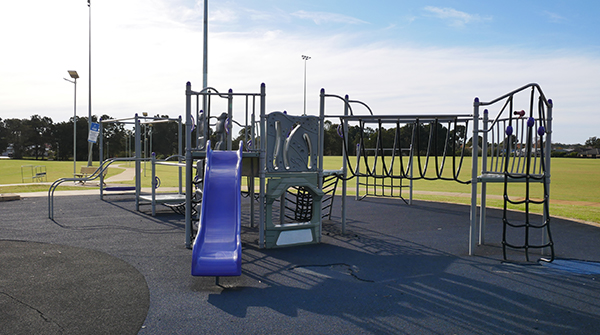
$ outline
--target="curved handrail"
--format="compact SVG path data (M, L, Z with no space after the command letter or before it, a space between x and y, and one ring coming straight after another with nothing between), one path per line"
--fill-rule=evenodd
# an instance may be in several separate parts
M337 95L331 94L324 94L324 97L332 97L337 98L343 101L345 105L347 105L350 111L351 115L354 115L352 108L351 103L355 103L359 104L363 106L369 111L370 115L374 115L370 107L365 103L361 101L357 100L348 100ZM330 117L337 117L335 116L327 116Z
M484 106L493 104L497 102L510 96L520 92L528 88L533 87L537 88L540 95L541 96L548 107L552 105L551 104L548 99L547 100L545 96L538 83L529 83L504 95L489 102L483 102L479 101L475 102L480 106Z
M114 158L103 161L97 169L91 175L87 177L73 178L60 178L54 181L51 185L48 191L48 210L49 218L53 220L53 199L54 193L60 184L70 181L79 182L84 182L91 181L97 179L103 175L105 170L113 163L117 161L124 161L139 160L141 161L150 159L144 158L129 157L131 158Z
M485 132L489 132L498 121L506 108L506 107L514 95L529 88L536 89L540 96L541 100L547 108L552 108L552 101L545 96L539 84L535 83L529 83L504 95L493 100L488 102L481 102L477 97L474 102L474 106L488 106L493 104L504 99L508 98L501 110L496 117L488 127L487 129L482 129L478 131L482 133ZM535 93L533 90L531 94ZM511 111L508 112L511 113Z

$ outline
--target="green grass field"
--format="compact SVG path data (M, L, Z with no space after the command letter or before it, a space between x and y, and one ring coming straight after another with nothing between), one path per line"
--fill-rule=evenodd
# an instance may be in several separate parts
M598 223L600 223L600 160L588 159L552 158L552 180L550 190L551 205L550 209L551 215ZM32 185L31 179L22 180L22 165L45 165L49 182L64 177L70 177L73 173L73 162L22 160L0 160L0 185L17 184L19 186L0 186L0 193L15 193L47 191L49 185ZM414 185L414 199L422 200L470 204L471 186L451 181L441 181L415 180ZM176 187L178 183L178 168L169 166L157 166L157 175L161 178L161 187ZM338 156L325 157L324 168L330 170L340 169L342 165L342 158ZM509 190L509 196L517 198L524 196L525 183L511 183ZM471 162L470 158L465 158L459 179L470 180ZM488 183L488 194L496 196L503 195L503 183ZM532 198L541 198L543 191L542 185L534 182L530 189ZM149 187L151 178L150 165L148 162L146 176L142 175L142 186ZM501 208L504 204L502 200L488 198L488 206ZM353 179L348 182L348 194L355 195L356 181ZM451 177L452 161L447 161L444 177ZM120 173L122 169L111 166L107 177ZM58 190L79 189L81 187L64 184ZM541 212L541 206L533 206L532 211ZM403 190L403 197L408 198L408 187ZM78 162L77 171L83 166L88 162ZM31 176L27 169L23 169L24 177ZM510 206L511 209L522 210L523 206ZM434 162L430 161L430 171L434 170ZM352 165L356 165L356 158L351 158ZM121 163L132 167L134 163ZM126 185L134 182L121 182ZM389 185L389 178L384 182ZM395 172L399 171L397 166Z
M49 185L38 185L32 182L31 177L31 169L27 167L22 168L22 166L31 165L42 165L46 167L47 177L47 182L52 182L60 178L73 177L73 162L58 161L26 160L0 160L0 185L12 185L10 186L0 186L0 193L12 193L31 192L48 191ZM156 174L161 178L161 186L178 186L178 169L174 167L161 165L157 165ZM134 167L134 162L118 162L110 165L106 178L120 173L125 170L116 166L121 165L125 167ZM146 164L146 174L142 173L142 187L149 187L151 184L151 165L148 161ZM69 183L65 183L59 187L59 190L71 190L82 189L78 186L69 186ZM76 170L78 174L82 166L86 166L88 162L77 162ZM118 182L118 184L133 184L133 180L130 182ZM98 167L98 162L93 162L94 167ZM145 164L142 162L142 170ZM182 169L184 174L186 169Z

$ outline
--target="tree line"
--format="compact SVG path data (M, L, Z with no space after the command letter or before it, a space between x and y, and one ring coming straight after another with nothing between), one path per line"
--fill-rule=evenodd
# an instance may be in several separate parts
M382 128L360 127L359 125L349 126L347 130L348 147L346 149L349 156L356 156L357 144L363 143L365 147L371 149L361 153L374 156L376 147L387 148L386 155L391 155L389 149L396 148L409 149L412 143L413 150L421 155L451 155L453 151L458 156L464 148L469 155L472 139L467 136L465 127L460 125L451 130L439 123L427 124L406 124L398 129L394 128ZM54 123L51 118L34 115L27 119L0 119L0 150L12 146L12 158L24 158L66 160L73 160L73 117L64 122ZM141 127L142 149L149 140L148 149L156 153L160 159L178 153L178 124L174 122L162 122ZM103 124L103 142L104 158L115 157L127 157L135 152L134 133L130 126L126 130L126 124L117 121ZM324 126L324 155L341 155L343 149L340 125L326 120ZM76 122L77 132L76 146L77 160L88 160L88 117L78 117ZM589 147L600 148L600 138L590 137L584 144ZM244 137L244 128L233 141L235 147ZM99 153L99 146L94 144L92 157L97 160ZM169 118L169 115L155 115L154 118ZM102 120L113 119L108 115L101 115ZM212 143L216 142L215 134L211 134ZM97 117L93 116L92 121L97 123ZM508 140L513 141L517 139L513 138ZM191 136L196 137L195 132ZM397 150L396 155L401 154Z
M18 159L26 158L37 159L72 160L74 141L73 135L74 127L73 117L64 122L54 123L51 118L34 115L27 119L0 119L0 152L11 146L12 148L11 157ZM126 124L119 122L103 123L103 142L104 158L115 157L126 157L135 153L135 142L133 129L126 129ZM166 157L178 153L178 125L175 121L166 123L156 123L151 126L141 126L141 139L153 138L151 149L161 157ZM88 157L88 117L78 117L76 121L76 153L78 161L85 161ZM99 148L96 143L93 147L92 157L97 160L99 156ZM101 120L113 119L107 115L102 115ZM168 118L168 115L156 115L155 118ZM92 122L98 122L98 118L92 115Z

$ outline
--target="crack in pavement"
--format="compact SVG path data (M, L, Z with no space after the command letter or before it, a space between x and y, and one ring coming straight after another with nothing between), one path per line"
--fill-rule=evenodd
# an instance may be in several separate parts
M0 294L2 294L16 302L38 313L41 318L46 322L51 323L55 325L62 331L64 331L64 327L63 327L58 323L54 321L43 313L43 312L33 306L30 305L5 292L0 290Z

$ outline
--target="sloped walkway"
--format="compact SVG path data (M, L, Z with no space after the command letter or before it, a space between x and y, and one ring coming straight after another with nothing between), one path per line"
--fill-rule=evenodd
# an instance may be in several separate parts
M120 173L105 179L105 183L116 182L134 181L135 177L135 168L130 166L127 166L127 164L121 164L113 166L117 168L123 169L124 170Z

